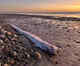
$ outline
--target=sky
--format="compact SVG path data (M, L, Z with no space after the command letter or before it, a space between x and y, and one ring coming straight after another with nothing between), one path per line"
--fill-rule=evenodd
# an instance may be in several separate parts
M80 12L80 0L0 0L0 11L23 11L21 12L33 11L46 12L44 11L53 12Z

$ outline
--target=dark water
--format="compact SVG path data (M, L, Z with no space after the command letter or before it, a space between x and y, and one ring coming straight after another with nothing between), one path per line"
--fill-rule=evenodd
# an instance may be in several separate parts
M57 14L51 13L29 13L27 14L36 15L34 14L38 15L42 15L49 16L53 16L66 17L75 17L80 18L80 13L76 13L78 14L74 13L69 14L71 13L67 14L62 14L64 13L60 14L62 13L59 14L55 13Z
M0 12L0 14L16 14L14 13L19 14L24 14L28 15L26 14L31 15L41 15L48 16L52 16L65 17L75 17L80 18L80 12L75 12L77 13L73 12L75 13L70 12L70 13L61 12L55 13L57 12L53 13L55 12L50 13L52 12L45 13L47 12L41 13L43 12L39 13L35 13L31 12L33 13L29 12L28 13L26 12Z

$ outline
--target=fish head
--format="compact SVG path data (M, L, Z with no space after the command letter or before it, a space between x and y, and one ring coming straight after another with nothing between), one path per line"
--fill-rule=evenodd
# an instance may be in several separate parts
M56 56L58 54L59 48L56 46L50 46L50 48L48 50L48 55L51 56Z

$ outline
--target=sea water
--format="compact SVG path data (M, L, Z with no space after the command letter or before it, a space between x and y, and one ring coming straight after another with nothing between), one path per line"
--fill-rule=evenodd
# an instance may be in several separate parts
M26 14L33 15L39 15L50 16L63 17L75 17L80 18L80 13L28 13Z

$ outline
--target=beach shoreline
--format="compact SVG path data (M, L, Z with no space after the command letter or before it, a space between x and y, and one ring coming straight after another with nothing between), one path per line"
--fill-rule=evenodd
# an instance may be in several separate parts
M66 21L80 21L80 17L73 17L69 16L71 17L63 16L54 16L42 15L36 15L32 14L34 15L30 14L0 14L0 15L5 16L12 16L10 15L17 16L29 17L33 17L34 19L34 17L38 18L49 19L55 20Z
M0 23L4 22L5 23L13 24L19 27L24 30L29 32L38 36L42 39L48 42L53 45L59 46L62 50L62 51L58 57L56 59L56 63L53 63L52 61L52 65L54 66L73 66L77 65L75 66L80 66L80 52L79 54L80 48L80 28L79 30L80 26L80 21L74 20L72 20L68 21L70 20L65 20L65 17L64 20L47 19L49 18L45 17L45 18L41 16L38 17L38 16L35 17L30 15L29 17L25 15L26 16L20 15L14 15L16 14L12 15L11 14L9 15L0 15ZM49 64L47 62L49 61L46 61L45 64ZM50 66L51 66L51 65L47 65ZM54 61L54 58L53 59ZM43 64L44 66L44 63Z

